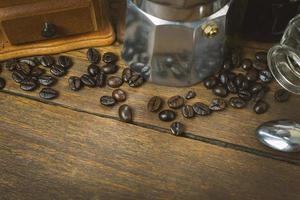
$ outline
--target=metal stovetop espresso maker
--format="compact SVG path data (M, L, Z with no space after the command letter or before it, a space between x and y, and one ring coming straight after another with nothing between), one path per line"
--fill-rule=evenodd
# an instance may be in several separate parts
M150 81L158 84L172 86L189 86L198 83L214 73L222 66L226 49L226 20L231 0L127 0L126 32L124 43L124 48L122 54L124 59L133 70L141 74Z

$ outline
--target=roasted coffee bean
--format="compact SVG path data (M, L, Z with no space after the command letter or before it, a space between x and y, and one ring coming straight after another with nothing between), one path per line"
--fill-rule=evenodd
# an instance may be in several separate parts
M258 93L254 94L253 93L252 99L255 103L256 102L263 100L266 94L265 90L263 89L264 90L260 90Z
M254 61L253 62L253 67L258 70L260 71L265 70L268 68L267 64L256 60Z
M256 55L255 56L256 60L264 63L267 63L267 52L258 52L254 54Z
M233 94L237 94L238 90L237 86L235 84L234 80L229 80L227 84L227 89L229 92Z
M18 64L16 59L12 59L10 60L9 60L5 62L4 63L3 65L7 70L12 71L17 69L17 66Z
M260 71L259 76L259 78L262 82L267 83L271 82L273 79L272 73L271 72L267 70L262 70L264 71Z
M222 69L225 71L229 71L233 69L233 65L232 60L228 59L224 61Z
M60 77L64 76L67 72L65 68L59 65L53 65L50 70L50 73L55 76Z
M6 85L6 83L5 79L4 79L0 77L0 90L4 89Z
M160 112L159 115L159 119L162 121L166 122L170 122L174 120L175 120L176 116L176 113L172 110L164 110Z
M228 80L234 80L236 76L237 75L233 72L228 72Z
M81 81L85 86L90 87L91 87L91 88L96 86L96 82L94 78L87 74L83 74L80 79L81 79Z
M44 88L40 91L39 95L42 99L51 100L57 98L59 94L58 91L55 90L51 88Z
M104 71L100 70L98 74L97 74L95 78L96 82L96 86L101 87L105 87L106 85L106 75Z
M184 104L184 98L178 95L171 97L168 101L168 103L167 101L169 107L175 109L181 108Z
M246 101L250 101L252 97L252 95L249 91L245 90L241 90L238 92L238 96L242 99Z
M45 75L38 77L38 81L41 85L46 86L51 86L55 84L56 80L54 77L48 75Z
M252 94L256 94L265 88L264 87L261 83L254 83L250 88L250 90L249 90Z
M87 70L88 74L94 77L100 72L100 68L96 65L94 64L92 64L88 66Z
M119 116L120 120L124 122L129 123L133 121L133 112L131 107L125 104L119 107Z
M190 119L188 118L192 118L196 115L195 114L193 107L189 105L185 105L181 108L181 112L184 117Z
M139 87L143 85L144 83L144 78L138 74L133 74L130 79L129 78L128 85L131 87Z
M269 105L264 101L259 101L254 105L253 110L256 114L261 114L266 113L269 107Z
M45 73L45 70L40 68L41 67L36 67L32 69L30 75L33 76L38 77Z
M36 82L32 80L25 80L21 82L20 87L22 90L27 91L31 91L35 90L38 86Z
M30 75L31 71L32 71L32 67L29 65L25 63L18 63L17 66L17 70L23 71L22 72L26 75Z
M122 73L122 78L124 82L128 83L128 82L132 76L133 75L133 71L129 68L125 68Z
M242 84L245 79L244 75L243 74L239 74L235 77L234 81L235 85L239 88L240 88Z
M112 97L119 102L123 102L126 101L127 97L127 95L125 91L121 89L117 89L112 92Z
M228 74L227 72L221 72L219 75L219 82L224 85L226 85L229 79Z
M208 89L213 89L218 83L218 79L216 77L212 76L213 77L210 77L204 81L204 86Z
M94 64L98 64L100 62L101 58L101 56L99 52L94 48L89 48L87 52L87 57L90 63Z
M173 122L175 123L172 123L170 127L171 133L171 134L176 136L180 136L184 135L185 127L182 123L178 122Z
M196 97L196 92L194 91L188 91L188 92L185 96L186 99L188 100L192 99Z
M39 61L42 66L49 68L53 66L55 62L54 58L50 56L41 56L40 58L39 56Z
M211 114L211 110L208 108L210 107L202 103L198 102L199 103L196 103L193 105L193 109L196 114L202 116L206 116Z
M259 74L257 70L256 69L252 69L248 71L245 77L246 79L247 80L251 82L254 82L258 80L259 76Z
M23 59L19 59L18 62L20 63L24 63L32 67L36 67L37 65L36 60L33 58L21 58Z
M210 110L215 111L222 111L226 109L227 105L226 101L224 99L216 98L218 99L213 99L209 107Z
M109 96L102 96L100 99L101 106L102 105L109 107L110 107L114 106L117 102L113 97Z
M243 59L241 64L241 68L246 71L250 71L248 70L252 69L252 61L250 59L246 58L247 59Z
M240 65L241 59L241 54L240 50L234 50L231 54L231 60L234 67L238 67Z
M112 88L117 88L121 86L122 86L123 82L123 81L120 77L114 76L110 76L112 77L109 77L107 81L107 85Z
M15 70L15 72L14 70L12 74L12 78L16 83L20 83L26 79L27 77L23 72L19 70Z
M232 97L231 99L230 97L229 104L234 108L241 109L245 107L246 107L247 104L246 101L245 101L242 99L238 97Z
M108 52L103 54L103 59L102 57L103 61L103 62L108 63L114 63L118 61L118 56L115 54L111 52Z
M277 102L285 102L289 100L290 96L291 96L289 92L283 89L280 89L276 91L274 97Z
M66 69L70 69L68 68L72 67L73 63L72 59L70 57L66 56L59 56L58 61L58 65L59 65L64 68Z
M107 74L113 74L117 72L119 68L115 63L110 63L106 64L105 66L103 66L102 70Z
M228 95L228 91L225 87L224 89L224 86L215 86L217 87L213 88L213 92L216 96L223 97L227 97Z
M152 112L156 112L160 110L162 107L164 103L163 99L157 96L155 96L151 98L148 103L147 106L148 111Z
M72 76L68 79L69 87L72 91L79 91L82 87L82 82L80 78L75 76Z

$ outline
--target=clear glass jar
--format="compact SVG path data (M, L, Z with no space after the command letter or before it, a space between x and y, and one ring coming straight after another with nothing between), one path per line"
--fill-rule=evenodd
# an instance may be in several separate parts
M282 87L291 92L300 95L300 14L299 14L289 22L289 24L285 32L279 45L277 45L270 49L268 56L268 62L270 70L277 81Z

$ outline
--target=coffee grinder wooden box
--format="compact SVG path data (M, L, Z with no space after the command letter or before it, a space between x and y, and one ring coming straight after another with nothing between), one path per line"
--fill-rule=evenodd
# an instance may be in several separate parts
M19 0L0 0L0 60L35 55L52 54L82 48L93 46L101 46L111 44L115 39L115 35L109 19L108 2L104 0Z

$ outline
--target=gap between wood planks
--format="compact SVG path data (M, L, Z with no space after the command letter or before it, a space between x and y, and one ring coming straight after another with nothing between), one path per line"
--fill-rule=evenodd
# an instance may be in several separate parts
M295 165L300 166L300 161L298 160L283 157L275 155L271 153L240 145L219 140L211 138L200 136L187 132L186 132L184 136L181 136L189 139L198 141L206 143L220 147L227 148L246 153L275 160L284 162ZM44 100L37 97L28 96L23 94L16 93L11 91L2 90L1 92L4 93L14 96L25 98L49 105L58 106L63 108L72 110L74 111L92 115L103 118L106 118L114 120L120 121L119 118L111 116L87 111L76 108L62 104L54 102ZM131 123L131 124L148 129L157 131L161 132L165 134L169 134L170 132L168 129L144 123L136 122Z

